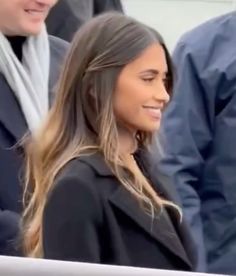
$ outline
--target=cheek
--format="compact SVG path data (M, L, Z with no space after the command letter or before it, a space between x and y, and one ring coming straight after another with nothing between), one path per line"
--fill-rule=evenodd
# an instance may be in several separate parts
M119 86L116 92L115 91L114 104L114 109L115 115L118 120L122 120L127 122L131 122L140 121L140 116L144 115L143 114L143 111L142 106L149 100L148 93L143 85L137 82L127 82L125 86Z
M114 102L114 106L116 111L126 111L127 113L134 112L134 108L135 110L140 104L140 97L138 96L139 92L139 88L138 85L133 82L130 81L130 82L123 83L123 85L119 85L115 93Z
M130 106L132 106L132 104L130 102L130 93L126 93L125 91L121 90L117 90L115 93L113 105L114 105L114 112L117 119L125 119L123 118L129 116Z
M131 77L119 83L118 83L116 95L116 98L120 101L126 102L126 103L134 106L142 104L146 101L149 100L151 94L148 87L140 79L136 78L131 78Z
M3 7L2 9L1 7L0 14L0 21L3 23L7 21L8 22L10 22L15 21L11 19L14 18L17 13L17 9L15 8L14 10L13 7ZM1 0L0 1L1 3Z

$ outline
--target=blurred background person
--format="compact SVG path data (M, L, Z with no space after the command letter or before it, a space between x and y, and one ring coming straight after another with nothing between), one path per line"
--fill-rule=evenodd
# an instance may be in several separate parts
M120 265L191 271L195 269L195 249L181 215L175 189L162 174L152 166L148 149L154 134L160 127L162 111L169 99L172 87L172 70L170 57L162 38L157 32L131 18L118 13L108 13L93 19L83 26L75 36L61 79L55 103L45 125L28 146L28 167L26 180L33 193L25 211L24 220L25 229L24 244L27 256L54 259Z
M236 11L228 14L212 19L184 35L180 40L174 52L174 61L177 73L177 80L174 90L173 98L168 107L164 117L161 131L162 145L165 153L160 165L163 171L169 175L178 188L183 201L184 215L188 220L194 234L199 250L199 270L206 270L215 273L236 274L236 264L235 260L236 252L236 173L236 68Z
M52 89L56 81L62 59L65 55L68 44L57 38L49 37L45 29L44 21L49 11L57 1L53 0L1 0L0 9L0 89L1 93L0 100L0 255L14 255L20 253L16 251L14 240L18 231L18 225L21 209L22 187L20 177L23 166L23 159L24 153L22 147L16 145L28 131L35 132L41 121L47 113L53 95Z
M49 14L46 20L47 29L49 33L55 36L59 37L68 41L71 41L75 33L81 26L83 24L94 16L107 11L118 11L123 12L123 8L122 5L121 0L60 0L52 9Z

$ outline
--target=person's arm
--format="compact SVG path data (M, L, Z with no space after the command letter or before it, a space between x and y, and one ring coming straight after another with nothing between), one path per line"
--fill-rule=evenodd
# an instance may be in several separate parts
M193 57L192 51L183 43L179 43L174 53L173 58L176 69L177 77L173 97L164 115L160 135L164 152L160 165L162 170L170 176L174 184L176 185L182 200L184 215L191 228L198 250L199 263L198 268L199 271L204 271L206 267L205 246L204 248L202 221L200 212L201 204L198 192L202 184L201 180L205 158L206 150L212 140L212 135L211 131L212 125L212 111L213 105L208 98L201 82L201 78L196 63L197 57ZM211 100L214 101L214 95Z
M0 210L0 255L5 255L16 256L21 255L20 250L19 240L18 238L20 227L19 228L20 222L20 215L12 211L8 210Z
M86 179L84 181L79 179L78 177L68 176L59 180L49 197L44 211L43 226L43 240L44 258L51 259L100 263L100 235L99 235L101 220L101 207L98 198L94 191L90 189Z

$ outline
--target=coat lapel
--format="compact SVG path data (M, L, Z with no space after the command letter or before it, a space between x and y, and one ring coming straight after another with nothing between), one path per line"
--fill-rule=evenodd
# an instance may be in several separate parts
M158 215L152 220L151 216L145 213L138 201L127 191L125 187L119 184L117 180L117 189L109 198L110 203L116 208L120 210L127 216L131 219L140 227L150 236L156 241L161 244L187 264L191 268L192 266L180 241L173 232L174 229L169 218L169 217L165 211L160 215ZM90 157L83 157L82 159L88 164L93 167L96 171L100 175L104 177L114 177L112 173L104 161L102 155L98 154L95 154L92 159L90 155ZM165 195L164 194L161 190L161 194Z
M176 230L178 233L180 237L186 251L192 264L193 268L195 268L197 264L197 257L196 246L190 232L190 229L183 218L181 222L176 216L175 213L171 210L168 211L169 215L176 226ZM180 206L179 202L179 198L177 194L177 192L173 193L174 189L173 185L170 185L170 179L164 175L160 173L159 174L159 178L158 176L160 189L165 197L166 198L173 202L174 202ZM167 192L170 190L170 186L172 188L172 192Z
M4 77L3 75L0 75L0 80L1 94L2 92L0 103L0 121L5 128L14 138L16 142L21 140L23 136L27 133L28 129L28 126L24 115L17 99ZM50 106L52 102L55 95L54 91L53 90L51 86L51 90L49 92L49 96Z
M140 160L143 160L141 165L148 174L149 178L156 187L155 188L161 196L170 201L173 202L179 206L181 206L181 201L177 192L174 185L170 182L170 178L165 175L159 171L157 163L154 156L150 153L141 153ZM168 213L174 223L176 230L179 235L190 260L193 268L195 268L197 263L196 245L195 245L190 233L190 229L186 224L185 220L180 221L173 209L168 209Z
M118 208L144 230L148 234L155 240L171 251L172 253L180 258L191 267L191 265L185 251L173 230L168 219L167 213L164 210L162 214L157 214L153 220L150 215L146 214L136 199L121 185L114 194L110 198L110 202Z
M1 98L0 103L0 121L1 123L10 134L14 137L16 141L18 141L24 136L27 131L28 127L21 109L19 104L13 92L9 86L8 85L3 75L0 75Z

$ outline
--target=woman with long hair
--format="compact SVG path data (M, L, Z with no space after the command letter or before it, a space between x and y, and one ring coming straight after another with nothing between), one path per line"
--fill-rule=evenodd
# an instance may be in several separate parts
M113 13L107 13L92 19L79 30L74 39L58 87L58 92L54 105L44 126L33 138L27 148L26 201L27 203L24 216L24 247L27 256L53 259L168 269L192 270L194 265L193 248L186 229L181 218L181 211L174 199L174 190L166 180L151 167L148 150L154 135L159 128L163 109L169 100L173 82L173 76L170 57L161 36L155 31L125 15Z

